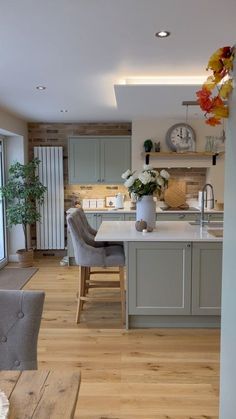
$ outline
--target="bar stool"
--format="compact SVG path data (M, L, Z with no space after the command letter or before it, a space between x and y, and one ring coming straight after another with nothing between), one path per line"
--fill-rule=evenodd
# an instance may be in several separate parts
M67 216L67 221L71 236L76 263L79 267L80 271L79 280L79 284L78 301L76 317L76 323L79 323L80 317L84 302L93 300L102 302L109 301L117 301L117 299L111 298L110 297L104 298L92 297L85 293L91 288L120 288L120 295L119 300L121 303L122 322L125 323L125 298L124 275L125 258L123 246L117 245L103 245L99 247L94 247L94 237L89 236L81 220L81 217L79 209L77 209ZM110 274L116 272L119 276L119 281L94 281L89 277L94 274ZM91 271L90 267L99 267L103 268L112 267L118 267L118 271Z

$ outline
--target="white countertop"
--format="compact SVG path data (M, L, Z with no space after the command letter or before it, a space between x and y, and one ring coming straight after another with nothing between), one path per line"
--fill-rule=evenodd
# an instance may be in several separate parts
M212 242L222 242L222 238L211 235L207 230L209 226L200 227L199 225L191 225L187 222L181 221L161 221L156 223L156 229L150 233L137 232L135 228L135 221L103 221L94 240L96 241L122 241L126 242L141 241L185 241L194 242L203 241ZM212 228L214 228L214 223L212 223Z
M88 213L95 214L110 213L129 214L136 213L136 210L132 210L127 207L126 208L120 209L111 208L107 209L108 208L100 209L92 209L88 210L84 209L84 212L90 214ZM200 213L200 209L192 210L163 210L159 207L157 205L156 212L156 213L169 214L193 214ZM205 209L205 213L210 214L221 214L224 212L222 211L215 210L213 209L209 210ZM72 212L77 208L71 208L66 211L68 213Z

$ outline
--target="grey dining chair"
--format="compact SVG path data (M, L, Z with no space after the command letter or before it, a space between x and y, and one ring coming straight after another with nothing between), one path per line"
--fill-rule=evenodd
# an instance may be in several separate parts
M45 295L44 292L38 291L6 290L0 290L0 370L33 370L37 369L37 343Z
M125 318L125 298L124 275L125 256L123 246L117 245L103 245L100 247L96 247L93 245L94 237L92 242L88 238L88 233L83 223L82 223L79 208L67 216L67 222L71 237L74 250L75 260L80 269L79 282L78 301L76 317L76 322L79 323L80 317L84 302L93 300L100 301L114 301L114 298L109 297L105 298L91 297L88 292L90 288L103 288L112 287L120 289L120 296L119 300L121 304L122 321L124 324ZM110 274L116 272L119 276L119 281L94 281L91 279L91 275L98 274ZM91 267L99 268L118 267L118 271L102 270L104 271L91 271Z

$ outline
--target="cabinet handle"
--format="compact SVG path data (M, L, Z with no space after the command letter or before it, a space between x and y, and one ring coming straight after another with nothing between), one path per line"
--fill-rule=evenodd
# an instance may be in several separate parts
M180 216L179 214L179 219L184 219L186 217L184 216L186 215L182 214Z
M97 179L97 182L101 182L101 179Z
M187 244L187 246L185 247L190 248L191 246L191 244Z

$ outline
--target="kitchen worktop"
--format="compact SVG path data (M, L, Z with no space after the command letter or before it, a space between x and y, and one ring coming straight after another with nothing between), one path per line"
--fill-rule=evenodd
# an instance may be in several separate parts
M219 229L219 223L210 222L207 226L202 227L199 225L191 225L190 223L183 221L161 221L156 223L156 227L154 231L150 233L145 233L136 231L134 221L104 221L100 227L95 239L97 241L110 241L139 242L187 242L185 241L196 242L202 241L211 242L222 242L223 238L211 234L210 231L214 232L216 228ZM222 224L222 231L223 229L223 222Z
M96 209L84 209L85 214L86 213L94 213L98 214L107 213L112 213L129 214L136 213L136 210L131 210L128 206L121 209L110 208ZM160 208L162 207L157 206L156 209L156 213L175 214L179 214L179 213L184 214L188 214L201 213L200 209L196 208L195 210L191 209L192 210L164 210ZM223 211L219 211L214 209L209 210L205 208L205 213L210 214L223 214ZM67 213L69 213L76 209L77 208L71 208L67 210Z

